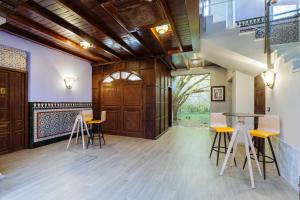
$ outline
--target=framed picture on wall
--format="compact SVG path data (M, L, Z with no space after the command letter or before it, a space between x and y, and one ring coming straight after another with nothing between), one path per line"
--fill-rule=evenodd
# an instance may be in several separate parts
M217 101L215 102L221 101L225 101L225 86L212 86L211 89L211 101Z

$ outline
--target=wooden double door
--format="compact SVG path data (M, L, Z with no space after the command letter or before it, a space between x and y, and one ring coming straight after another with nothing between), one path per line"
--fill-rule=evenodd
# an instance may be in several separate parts
M110 133L127 136L140 137L144 137L144 93L142 81L116 80L111 83L101 83L101 105L101 110L107 110L107 120L104 126L104 131Z
M26 112L27 96L27 73L23 72L8 70L0 68L0 154L6 153L19 150L25 148L25 144L27 140L26 136L27 128L27 116Z

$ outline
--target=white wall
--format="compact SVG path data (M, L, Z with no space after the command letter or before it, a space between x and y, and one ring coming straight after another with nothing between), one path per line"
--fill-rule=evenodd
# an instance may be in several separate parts
M264 16L264 8L265 10L264 0L250 0L252 1L246 0L235 0L235 13L236 21L258 17Z
M0 32L0 44L30 52L29 70L29 101L32 102L92 102L92 68L89 62L61 51L56 50L42 46L32 42L1 31ZM70 90L66 89L63 78L67 76L77 77L74 87Z
M244 113L254 113L254 77L251 76L237 71L236 71L231 74L232 78L232 110L233 112ZM252 118L247 118L246 121L248 128L253 128L253 124L254 122Z
M264 0L250 0L252 1L246 0L235 0L235 13L236 21L247 19L264 16L265 2ZM300 1L298 0L280 0L275 4L272 6L287 5L299 5ZM270 10L272 13L272 8Z
M211 112L229 112L231 109L231 87L229 87L229 83L227 81L227 70L223 68L215 66L211 66L207 67L203 68L205 69L197 68L192 68L189 70L180 70L172 71L171 74L173 76L183 75L196 74L203 74L210 73L211 79L211 86L225 86L226 90L225 94L226 94L225 102L211 102Z
M300 104L299 106L300 98L300 92L299 88L300 78L300 72L293 73L290 65L284 63L282 58L276 61L275 65L277 73L276 80L274 87L272 90L267 87L266 90L266 108L270 106L270 114L278 114L281 118L281 133L280 137L283 141L292 146L300 149Z
M282 177L296 190L298 190L298 186L300 173L300 114L300 92L299 88L300 78L300 72L292 73L292 67L290 63L284 63L283 59L281 58L276 60L274 66L277 73L275 84L273 89L266 87L266 108L270 107L270 113L267 109L265 113L279 115L281 119L281 130L279 135L280 139L278 143L277 152L278 157L277 157Z

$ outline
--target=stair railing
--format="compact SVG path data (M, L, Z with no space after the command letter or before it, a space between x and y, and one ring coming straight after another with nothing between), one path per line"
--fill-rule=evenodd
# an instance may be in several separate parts
M270 6L272 5L272 1L270 0L265 0L265 8L264 25L265 29L264 40L264 51L266 55L267 53L267 65L269 68L272 64L271 59L271 52L270 35Z
M226 22L226 26L231 28L235 25L234 22L234 12L235 12L234 8L235 0L222 0L224 1L216 0L201 0L200 3L200 8L201 12L200 13L200 17L202 18L204 31L205 29L206 31L206 17L213 16L213 21L214 23L224 21Z

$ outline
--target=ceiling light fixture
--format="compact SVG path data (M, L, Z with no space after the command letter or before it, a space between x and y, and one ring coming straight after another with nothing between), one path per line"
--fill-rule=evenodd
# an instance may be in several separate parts
M6 22L6 18L1 16L0 17L0 25L7 23Z
M166 24L158 26L155 27L156 32L157 32L162 35L163 34L164 34L169 30L169 26Z
M195 66L195 67L200 65L201 63L201 59L191 59L190 61L193 66Z
M84 41L80 41L80 46L85 49L87 49L91 47L92 47L91 43L88 42L83 40Z

